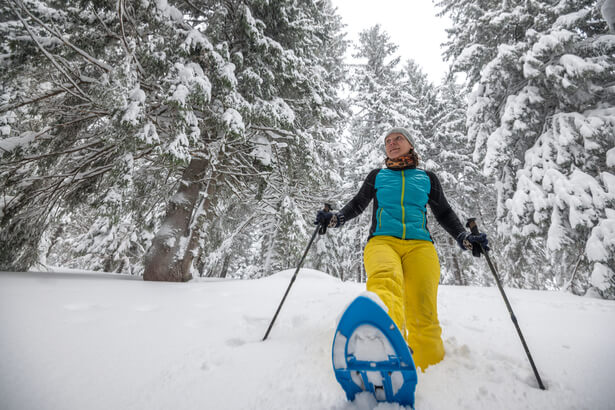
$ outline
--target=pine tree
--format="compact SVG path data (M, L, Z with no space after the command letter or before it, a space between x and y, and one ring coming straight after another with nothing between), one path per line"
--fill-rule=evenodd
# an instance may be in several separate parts
M434 89L438 92L434 107L430 111L433 124L432 133L426 154L428 168L436 172L440 180L448 201L463 224L468 217L476 218L481 230L488 233L491 244L498 242L492 229L493 219L487 216L493 213L494 205L492 183L482 175L478 166L472 162L472 145L467 138L467 129L465 125L467 104L462 87L450 78ZM436 223L432 216L430 229L440 256L443 275L443 282L461 285L481 284L490 278L484 270L468 252L462 252L455 240Z
M127 254L145 244L148 228L159 212L156 206L175 179L173 168L189 157L192 149L201 147L193 110L184 110L186 98L192 98L203 106L209 99L210 83L195 67L183 65L189 29L183 22L177 9L165 3L154 4L146 1L129 5L123 1L87 3L67 1L51 4L38 1L11 1L3 7L3 15L8 19L2 24L4 48L10 51L2 81L7 91L0 111L5 131L3 165L0 171L6 199L2 222L2 266L8 269L25 270L39 259L39 245L45 245L45 232L57 232L56 226L69 223L72 228L63 231L76 235L91 233L103 240L92 245L98 253L94 258L108 269L115 270ZM125 226L116 231L114 227L121 222ZM54 253L52 249L43 249L46 254ZM82 221L81 230L73 229ZM203 38L202 45L209 46Z
M328 148L343 111L334 87L344 75L338 62L345 43L336 35L340 25L329 2L156 2L119 2L53 3L12 1L2 8L3 51L10 51L2 82L4 89L1 106L4 159L0 172L3 183L2 220L2 268L24 270L37 261L74 261L82 267L137 273L159 264L160 270L147 275L150 279L185 280L192 275L192 266L230 266L229 253L215 250L230 249L225 233L240 237L229 224L245 227L252 214L236 204L248 200L255 206L262 206L263 193L278 181L270 176L284 171L271 162L276 151L283 165L295 151L293 172L312 182L330 172L323 166L337 154ZM146 249L150 255L142 265Z
M228 197L251 202L258 210L241 215L217 214L214 219L223 218L240 222L240 226L263 233L249 236L262 245L261 258L251 261L259 267L250 268L250 275L261 276L290 263L301 250L305 232L307 209L315 209L309 199L316 182L327 178L327 160L336 154L329 149L329 142L337 135L335 126L340 120L341 103L336 95L336 84L342 76L339 61L346 43L337 38L336 32L340 29L339 17L335 16L328 1L299 3L287 1L267 2L248 2L224 3L223 7L212 7L212 14L220 13L220 18L212 18L206 32L209 38L223 45L235 65L236 91L229 103L239 104L237 111L244 125L241 134L243 142L231 150L225 149L226 154L215 166L226 169L215 195L207 194L216 202L216 207L243 212L241 207L228 206ZM208 274L220 264L215 261L223 253L228 258L229 240L210 231L214 227L210 223L197 225L194 234L201 238L199 249L201 264ZM247 164L251 164L240 176L237 170ZM228 261L233 266L243 264L239 261ZM211 253L211 259L202 253Z
M451 33L448 54L454 61L453 66L468 73L468 85L475 87L468 108L469 135L475 142L474 159L484 165L485 172L495 177L497 192L497 215L500 234L511 238L503 249L509 263L510 283L520 286L556 288L571 287L574 293L583 293L591 284L601 283L597 291L606 297L612 297L612 267L603 262L614 259L609 246L603 246L604 252L593 253L590 238L601 238L602 234L592 234L595 228L601 233L610 222L609 211L613 207L612 170L604 153L613 148L613 94L609 87L614 79L613 38L604 35L607 26L601 19L595 2L526 2L482 3L467 13L460 4L446 1L440 3L453 19L456 27ZM601 280L592 279L593 271ZM501 36L494 33L500 27Z

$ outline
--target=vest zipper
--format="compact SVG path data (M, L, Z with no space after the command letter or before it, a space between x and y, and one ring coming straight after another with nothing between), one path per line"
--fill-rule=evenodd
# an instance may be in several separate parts
M406 234L405 217L404 199L405 189L405 175L404 170L401 170L402 179L401 200L402 221L403 230L402 231L402 239L405 239Z

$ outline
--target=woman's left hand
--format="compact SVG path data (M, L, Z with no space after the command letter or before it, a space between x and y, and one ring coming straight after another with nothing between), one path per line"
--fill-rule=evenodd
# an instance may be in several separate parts
M464 250L472 250L473 256L478 257L485 251L489 251L490 249L488 245L488 239L486 233L473 234L469 232L463 232L457 237L457 241L460 247Z
M329 211L320 210L317 214L314 224L323 226L328 227L338 227L344 224L344 218L341 214L328 212Z

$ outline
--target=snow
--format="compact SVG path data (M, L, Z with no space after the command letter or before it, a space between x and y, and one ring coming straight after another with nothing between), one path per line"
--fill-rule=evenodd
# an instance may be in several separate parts
M378 329L370 325L362 325L357 328L351 336L348 345L348 353L354 355L359 359L365 361L384 361L388 360L390 355L394 355L395 351L386 336Z
M209 41L200 31L196 29L191 29L182 45L183 50L188 50L197 46L199 46L206 50L211 51L213 50L213 47Z
M140 109L139 102L135 101L133 101L128 105L122 118L122 122L126 122L132 125L136 125L138 121L138 115L139 117Z
M606 163L607 167L615 168L615 147L610 149L609 149L606 154Z
M175 89L172 96L171 95L170 100L178 102L180 105L185 106L186 104L186 100L190 93L189 89L184 85L183 84L179 84Z
M591 280L592 286L596 287L597 289L604 290L608 289L610 286L609 280L613 275L613 273L609 267L601 263L594 264L594 268L591 276Z
M345 345L346 347L347 338L342 334L338 331L335 338L335 343L333 346L333 352L332 352L334 367L337 369L346 369L346 352Z
M219 73L220 77L226 80L231 87L233 87L237 86L237 80L235 76L235 65L232 63L223 63L219 69Z
M474 59L476 55L484 51L484 46L480 44L473 44L464 48L461 53L457 58L454 65L463 66L469 64Z
M169 99L176 101L182 105L186 105L186 100L192 91L195 91L202 96L205 101L209 101L211 97L212 85L200 66L195 63L190 63L186 64L176 63L174 67L177 71L177 76L181 83L175 87L173 94ZM197 90L193 89L197 86Z
M267 166L271 165L273 156L271 144L265 137L261 135L257 135L253 140L255 147L251 154L257 159L264 165Z
M156 0L156 6L163 16L168 17L177 22L183 22L183 16L180 10L179 10L173 6L169 5L167 0Z
M568 75L572 77L576 77L584 75L588 72L593 72L600 73L604 71L604 69L601 65L589 62L578 56L570 54L566 54L561 56L559 60L562 65L565 69Z
M152 144L159 143L160 139L157 132L156 126L151 122L147 122L139 132L137 136L147 144Z
M11 137L5 138L0 140L0 151L5 152L9 152L14 150L20 147L25 146L31 143L36 137L37 133L35 132L28 131L17 137ZM10 127L6 127L10 130Z
M231 132L240 135L244 132L246 128L242 117L240 113L236 110L232 108L227 108L221 117L227 129Z
M609 253L608 249L615 249L615 218L612 217L612 211L608 210L611 212L607 212L607 218L600 221L592 230L586 245L586 252L587 258L591 261L600 261L607 262L609 257Z
M615 35L611 34L607 35L604 35L594 38L593 43L595 46L602 47L610 47L614 45L615 45Z
M589 14L590 10L586 9L583 9L567 14L558 17L554 24L554 27L567 28L573 28L578 25L581 20L585 19L588 14Z
M288 270L261 280L196 280L186 283L143 282L138 277L85 273L0 273L0 398L3 410L140 409L400 409L394 404L378 404L368 395L362 394L350 404L334 378L331 361L336 318L346 305L364 290L364 284L342 282L316 270L301 270L266 343L261 340L294 271ZM497 289L440 286L439 311L446 351L444 361L420 373L416 396L416 409L483 409L506 408L543 409L610 409L615 401L612 376L615 365L612 342L615 338L615 302L561 293L510 289L506 290L535 361L548 390L539 390L511 320Z
M559 46L561 46L561 44L569 42L574 36L574 32L564 29L555 29L548 34L542 35L536 43L532 46L531 55L537 58L541 58L549 55L554 50Z

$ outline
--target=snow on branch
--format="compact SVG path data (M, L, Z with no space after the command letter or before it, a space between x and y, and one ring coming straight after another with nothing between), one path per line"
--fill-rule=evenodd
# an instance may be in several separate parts
M105 63L97 59L75 45L67 40L58 32L50 27L31 13L23 4L21 1L15 1L15 3L19 5L21 9L25 11L28 15L42 27L51 34L61 41L66 45L70 47L79 54L87 60L99 67L108 72L112 71L112 67ZM24 20L19 16L20 20ZM17 12L13 7L13 11L14 9L17 14ZM34 39L34 36L31 37Z

